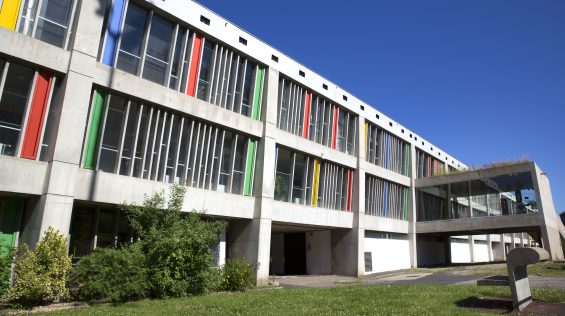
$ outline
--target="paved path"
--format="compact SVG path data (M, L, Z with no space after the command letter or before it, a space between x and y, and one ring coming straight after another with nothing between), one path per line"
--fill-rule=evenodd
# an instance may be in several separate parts
M476 285L476 281L488 275L478 275L467 272L471 268L463 267L454 267L444 271L433 273L435 271L425 272L419 272L401 271L386 273L382 273L359 278L345 276L327 275L287 276L276 277L275 280L283 287L326 287L347 286L359 284L373 284L375 285L384 284L459 284ZM530 276L530 283L532 287L542 287L546 286L561 289L565 289L565 277L552 277Z

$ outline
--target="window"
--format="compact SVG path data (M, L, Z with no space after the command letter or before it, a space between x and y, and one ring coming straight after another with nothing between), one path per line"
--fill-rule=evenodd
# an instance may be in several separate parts
M369 175L366 175L366 195L365 204L366 214L374 216L383 217L402 220L406 220L409 209L409 191L407 187Z
M147 11L132 3L129 3L124 23L118 54L116 66L117 68L132 74L137 75L141 59L143 37L145 32L147 17Z
M277 151L276 176L275 185L275 200L284 201L289 201L290 197L290 189L291 167L291 162L292 156L290 151L282 148L278 148Z
M169 62L169 50L171 46L171 42L173 33L173 25L159 16L153 15L151 21L144 63L143 78L161 84L165 84L166 72Z
M246 46L247 44L247 40L245 38L241 37L239 37L239 43L240 43Z
M72 23L76 5L76 1L70 0L44 0L40 1L26 0L21 9L21 16L19 22L19 32L59 47L66 48L68 45L71 32L70 27ZM37 5L40 4L39 11Z
M208 94L210 90L211 65L214 51L215 44L209 41L205 41L202 57L199 77L197 97L203 100L208 100Z
M96 111L97 97L101 95L104 108L101 114L102 118L97 124L91 119L85 147L97 146L93 153L85 149L85 167L87 167L88 155L99 156L97 169L106 172L142 178L155 181L170 183L174 182L203 189L238 194L252 195L252 181L254 166L256 140L238 133L232 132L156 106L139 103L126 97L95 90L93 100L92 112ZM102 129L100 145L97 138L88 137L92 130Z
M301 70L299 70L299 74L301 77L305 77L305 72Z
M34 71L30 68L13 63L10 63L4 66L2 77L3 83L3 90L1 91L0 108L0 155L16 156L18 148L19 141L22 134L22 129L24 121L24 116L29 98L34 76Z
M277 56L273 55L271 57L272 61L279 63L278 62L279 58Z
M409 144L393 134L373 124L366 121L367 126L366 143L366 158L368 162L407 176L409 175L410 171L409 165L410 161L410 146Z
M200 21L205 24L208 25L210 25L210 19L209 19L206 17L201 15L200 17Z

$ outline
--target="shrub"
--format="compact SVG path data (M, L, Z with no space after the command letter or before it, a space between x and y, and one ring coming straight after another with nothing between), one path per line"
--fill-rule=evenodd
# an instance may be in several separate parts
M145 298L149 287L147 280L147 270L145 266L145 257L138 244L118 249L106 248L98 248L91 254L80 259L77 264L72 270L70 276L70 284L76 288L75 297L81 300L107 300L115 302Z
M252 287L254 283L254 273L251 265L243 258L230 258L232 259L227 259L225 264L223 267L223 278L222 289L229 291L244 291Z
M120 208L125 211L135 232L140 238L139 244L145 256L148 272L148 280L150 287L150 297L178 297L206 292L209 286L208 279L213 259L210 245L215 243L223 226L223 222L215 221L203 221L196 212L181 213L186 187L178 185L173 185L167 202L163 193L157 193L145 199L142 205L123 204Z
M14 264L14 284L6 292L3 297L3 300L25 306L35 305L49 303L62 300L68 297L69 292L66 286L66 282L68 274L71 268L71 257L67 255L67 242L65 237L56 230L50 226L41 240L37 243L35 251L30 251L24 243L18 251Z
M2 246L0 243L0 295L2 295L9 286L9 280L11 272L11 268L15 252L14 248Z

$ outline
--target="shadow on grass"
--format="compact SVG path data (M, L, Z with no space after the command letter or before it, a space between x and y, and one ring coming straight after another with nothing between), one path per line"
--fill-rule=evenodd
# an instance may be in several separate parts
M456 305L461 308L466 308L488 312L497 313L499 314L510 313L513 311L513 303L510 299L487 297L479 297L474 296L461 300L457 301Z

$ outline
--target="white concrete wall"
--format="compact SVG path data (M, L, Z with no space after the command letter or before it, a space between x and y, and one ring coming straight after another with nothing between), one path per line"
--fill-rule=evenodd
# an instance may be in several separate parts
M489 261L488 250L487 244L479 244L475 243L474 246L474 256L475 262L487 262Z
M406 269L411 267L409 247L409 240L383 239L366 237L364 241L364 252L372 252L372 271L369 272L365 271L365 274L369 274L387 271Z
M450 242L451 252L451 259L452 263L470 263L471 261L471 257L469 245L465 239L465 243L455 242Z
M331 236L329 231L316 231L314 232L306 232L306 264L307 274L331 274L332 270L331 261L332 263L331 254Z

